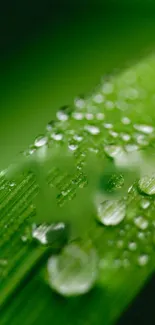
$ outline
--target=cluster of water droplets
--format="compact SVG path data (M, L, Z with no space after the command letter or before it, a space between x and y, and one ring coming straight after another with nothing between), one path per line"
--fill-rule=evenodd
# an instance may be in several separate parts
M59 199L61 203L68 198L73 199L75 187L84 188L87 183L83 170L86 155L89 151L96 156L101 155L101 158L107 158L115 167L120 177L112 181L114 190L123 187L126 180L126 171L132 184L133 178L133 168L137 173L137 168L141 166L142 160L138 152L152 144L155 138L155 132L153 123L148 117L144 122L141 112L142 108L141 103L148 96L142 85L139 85L138 77L135 71L130 70L125 72L119 80L109 77L105 77L100 85L88 99L82 96L75 98L73 107L66 106L59 109L56 115L56 119L47 124L45 132L37 137L24 155L31 156L35 155L40 159L46 159L49 149L59 148L60 153L65 143L68 152L72 154L75 160L78 177L72 177L67 185L60 185L66 182L65 176L62 182L60 175L54 175L50 184L55 184L60 191ZM118 198L113 195L114 191L106 193L99 188L99 182L92 186L95 198L96 218L103 232L103 243L114 255L111 260L105 257L100 262L100 267L105 269L111 267L117 269L121 267L128 268L133 262L140 267L148 265L150 260L152 231L155 231L155 222L150 218L153 204L152 197L155 193L155 175L148 176L142 175L135 187L125 191ZM96 250L92 247L86 249L77 243L66 245L60 254L51 256L47 264L49 283L52 288L61 294L66 296L82 294L88 292L96 282L98 271L98 259ZM61 219L59 223L52 223L32 224L32 239L43 245L51 246L57 241L66 238L66 225ZM139 198L139 207L135 206L134 198L130 205L130 199L136 193L135 198ZM16 182L12 181L8 186L12 191L16 186ZM113 170L108 175L108 188L113 174ZM136 106L137 118L134 118ZM24 235L22 241L26 242ZM61 242L62 247L65 241Z

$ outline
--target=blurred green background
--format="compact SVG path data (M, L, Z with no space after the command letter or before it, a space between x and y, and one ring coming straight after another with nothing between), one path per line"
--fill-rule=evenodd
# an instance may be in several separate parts
M1 151L0 168L6 167L17 153L27 147L39 133L43 132L47 122L53 118L56 111L60 106L73 103L74 97L80 94L89 94L100 81L103 74L116 73L139 60L154 50L155 40L155 1L85 1L80 0L72 2L66 1L18 1L9 1L1 5L0 21L1 39L1 44L0 105L1 109L0 128L0 147Z

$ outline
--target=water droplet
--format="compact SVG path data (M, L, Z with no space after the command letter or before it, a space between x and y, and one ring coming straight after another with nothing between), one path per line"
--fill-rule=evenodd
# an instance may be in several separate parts
M80 112L74 112L73 111L72 116L75 120L82 120L84 118L84 114Z
M51 245L57 241L58 240L62 238L62 237L66 239L67 228L65 224L61 222L62 223L50 224L44 224L46 223L37 226L36 224L33 224L32 229L32 238L37 240L40 243L44 245Z
M68 148L72 151L73 151L77 150L78 146L77 144L72 144L74 143L70 144L69 143Z
M53 129L55 122L56 121L51 120L53 121L51 121L47 124L46 129L48 132L51 132Z
M137 244L134 242L130 242L128 246L129 250L131 251L135 251L137 248Z
M141 178L138 183L138 188L139 186L140 191L148 195L154 195L155 193L155 176L149 177L151 176L145 176Z
M63 110L59 110L56 115L58 120L63 121L67 121L69 117L67 113L68 112L66 112L62 109Z
M113 102L111 101L106 101L105 103L105 107L107 110L111 110L114 109L115 106Z
M103 202L98 206L98 220L103 224L107 226L113 226L117 225L125 218L126 210L126 206L124 201L122 200L107 200Z
M15 187L16 185L16 183L14 182L10 182L9 185L11 187Z
M147 229L148 225L148 220L146 220L143 216L139 216L135 218L134 221L135 225L140 229L143 230Z
M142 240L146 239L145 238L145 234L142 232L138 232L137 237Z
M112 93L114 89L114 85L112 83L108 82L106 83L104 83L102 87L102 92L107 95L111 94Z
M93 135L96 135L100 133L100 129L96 126L90 125L86 125L84 128L86 131Z
M103 120L105 117L106 116L102 113L97 113L96 115L96 119L99 120Z
M112 158L116 158L114 157L120 156L120 153L121 155L123 150L120 146L114 145L106 145L105 147L104 145L104 150L107 155Z
M113 128L113 124L109 123L104 123L104 128L109 129Z
M51 133L51 138L52 138L57 141L61 141L63 138L63 134L59 133L53 133L52 135Z
M81 142L83 139L83 137L79 135L76 135L75 133L74 137L73 137L75 141Z
M24 243L28 241L28 237L26 235L22 235L21 238L22 242Z
M99 104L103 102L104 100L104 96L101 94L100 93L96 94L94 97L93 95L93 100L94 102Z
M98 258L95 249L90 248L86 250L75 244L71 244L66 246L60 255L52 256L48 261L47 267L49 276L49 283L52 288L56 291L62 295L67 296L75 296L87 293L94 285L97 278L98 270Z
M149 256L145 254L141 255L138 257L138 263L140 266L144 266L148 263L149 259Z
M127 133L121 133L121 135L120 136L123 141L127 142L131 140L131 136Z
M148 141L146 138L146 136L142 134L135 134L135 139L138 144L142 146L147 146L149 142Z
M134 100L138 98L139 94L138 90L134 88L128 88L127 90L126 88L125 97L131 99L129 100Z
M135 129L143 133L147 134L151 134L154 130L154 128L153 127L149 125L145 125L135 124L134 127Z
M93 120L94 119L94 115L91 113L86 113L85 116L86 119L89 120Z
M144 209L147 209L150 205L150 201L146 200L147 199L142 199L141 203L141 207Z
M118 133L112 130L109 130L109 134L114 138L117 138L118 137Z
M46 136L42 135L41 135L36 138L34 143L35 147L38 147L36 148L41 147L47 144L48 140L48 138Z
M121 122L125 125L129 125L131 122L131 120L127 117L122 117Z
M82 109L85 107L86 103L84 99L85 98L79 97L77 98L75 98L74 103L77 108Z

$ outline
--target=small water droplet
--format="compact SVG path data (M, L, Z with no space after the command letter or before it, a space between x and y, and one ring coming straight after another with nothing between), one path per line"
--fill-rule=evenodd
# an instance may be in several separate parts
M75 296L87 293L94 285L96 281L98 272L98 258L95 249L90 248L86 250L82 248L76 244L71 244L66 246L60 255L52 256L48 261L47 270L48 268L49 282L50 286L56 291L60 294L64 296Z
M145 254L141 255L138 257L138 263L140 266L144 266L147 265L147 264L149 260L149 256Z
M93 97L93 101L98 104L102 103L104 100L104 96L102 94L98 93L99 94L95 94Z
M155 193L155 176L149 177L151 176L145 176L141 178L138 183L138 188L139 186L140 191L148 195L154 195Z
M137 237L142 240L146 239L145 238L145 234L142 232L138 232Z
M57 141L61 141L63 138L63 134L59 133L53 133L52 135L51 133L51 138L52 138Z
M122 117L121 122L125 125L129 125L131 122L131 120L127 117Z
M55 121L53 120L51 121L47 124L46 129L49 133L50 132L53 130L55 123Z
M130 242L128 246L129 250L131 251L135 251L137 248L137 244L134 242Z
M105 104L105 108L108 110L113 110L115 106L115 104L111 101L106 101Z
M113 128L113 124L109 123L105 123L103 124L104 128L108 129L112 129Z
M131 140L131 136L127 133L121 133L120 136L123 141L127 142Z
M151 134L154 130L155 129L151 126L149 125L145 125L141 124L143 125L137 124L135 124L134 127L135 129L143 133L147 134Z
M113 226L117 225L125 218L126 210L126 206L124 201L122 200L107 200L103 202L98 206L98 220L103 224L107 226Z
M102 92L107 95L111 94L112 93L114 89L114 85L112 83L108 82L107 82L103 84L102 88Z
M66 112L62 109L58 111L56 115L58 120L63 121L67 121L69 117L70 116L66 113L68 112Z
M104 120L105 116L103 113L97 113L96 115L96 119L99 120Z
M89 120L93 120L94 119L94 115L91 113L86 113L85 116L86 119Z
M105 153L106 153L109 157L114 158L120 155L120 153L121 155L123 150L120 146L114 145L105 145L104 148Z
M72 114L72 118L76 120L82 120L84 118L84 114L80 112L73 112Z
M26 235L22 235L21 238L22 242L24 242L24 243L28 241L28 237Z
M76 97L78 98L75 98L74 103L77 108L82 109L85 107L86 103L84 99L85 98L80 97Z
M16 183L14 182L10 182L9 185L11 188L16 186Z
M137 134L136 132L135 137L135 139L138 144L142 146L147 146L149 142L148 141L146 138L146 136L142 134Z
M90 125L86 125L84 128L86 131L93 135L98 135L100 133L100 129L96 126Z
M75 138L73 139L79 142L81 142L83 139L83 137L79 135L77 135L75 134L73 138Z
M62 238L62 237L66 239L66 234L68 230L65 224L61 222L62 223L49 224L51 225L47 224L44 223L40 225L33 224L32 229L32 238L37 240L40 243L44 245L51 245L58 240Z
M146 220L143 216L139 216L135 218L134 221L135 225L140 229L143 230L147 229L149 222L148 224L148 220Z
M114 138L117 138L118 137L118 133L112 130L109 130L109 134Z
M77 150L78 146L77 144L72 143L68 145L68 148L72 151L73 151Z
M150 201L146 200L147 199L142 199L140 204L143 209L147 209L150 205Z
M46 136L42 135L39 136L35 139L34 146L38 148L43 146L47 144L48 140L48 138Z

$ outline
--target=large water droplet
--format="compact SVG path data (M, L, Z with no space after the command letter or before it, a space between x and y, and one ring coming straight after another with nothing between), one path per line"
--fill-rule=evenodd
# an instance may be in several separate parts
M124 219L126 212L126 205L124 201L122 200L107 200L103 202L98 206L98 218L101 223L107 226L113 226L117 225Z
M139 186L140 191L148 195L154 195L155 193L155 176L149 177L151 176L145 176L141 178L138 183L138 188Z
M75 244L71 244L66 246L60 255L53 256L49 259L47 267L49 276L49 283L52 288L56 291L62 295L67 296L74 296L84 294L88 292L93 286L97 278L98 270L98 258L95 249L91 248L84 249L79 246Z
M33 224L32 229L32 237L38 241L40 243L44 245L51 245L57 241L58 240L64 238L62 239L66 239L68 230L65 224L64 223L50 224L44 224L46 223L39 225Z

